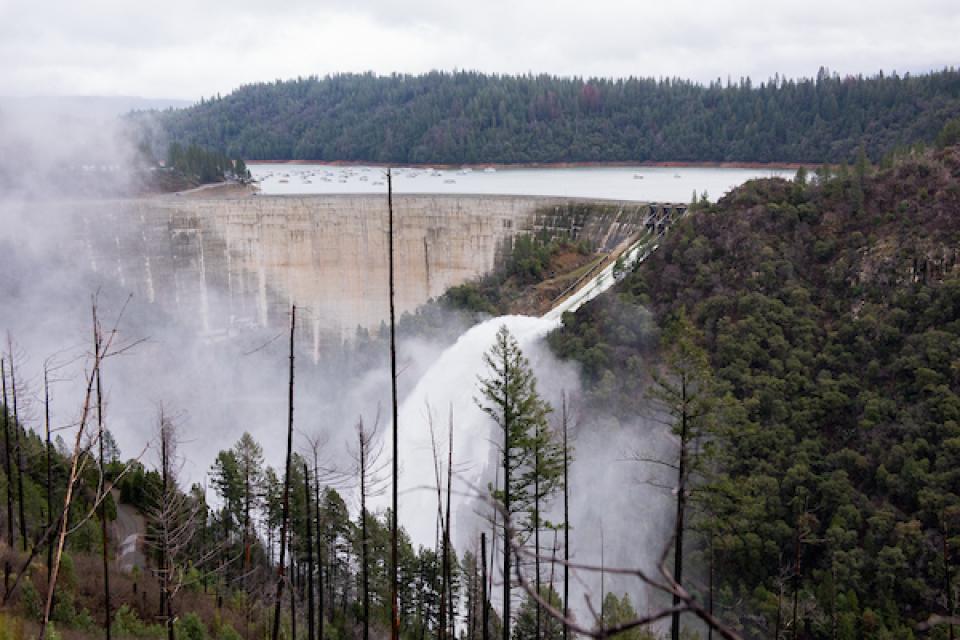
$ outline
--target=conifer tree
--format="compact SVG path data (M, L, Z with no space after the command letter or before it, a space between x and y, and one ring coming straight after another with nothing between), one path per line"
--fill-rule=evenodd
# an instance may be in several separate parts
M531 509L536 502L536 491L531 482L539 473L536 462L535 448L542 445L541 437L545 432L550 406L540 396L536 387L536 379L515 338L504 324L499 330L490 351L483 356L490 376L480 380L481 398L476 399L479 407L494 420L502 432L501 453L503 464L503 489L494 493L494 498L501 503L504 511L510 517L503 522L503 640L510 640L511 546L508 541L511 527L521 526L529 529L535 526ZM520 526L514 520L519 516L528 518Z

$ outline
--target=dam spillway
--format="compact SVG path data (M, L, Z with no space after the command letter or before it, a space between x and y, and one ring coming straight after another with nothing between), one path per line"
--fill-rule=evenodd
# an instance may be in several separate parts
M317 350L324 340L349 338L359 327L376 329L388 315L388 216L386 195L253 196L237 198L168 196L104 202L72 203L79 211L80 233L90 266L101 275L111 275L129 290L194 324L200 332L214 337L249 328L283 326L290 303L302 308L308 338ZM394 195L397 312L409 312L449 288L490 272L507 256L513 239L520 234L536 234L544 238L566 237L584 242L597 251L607 251L682 208L678 205L528 196L454 195Z

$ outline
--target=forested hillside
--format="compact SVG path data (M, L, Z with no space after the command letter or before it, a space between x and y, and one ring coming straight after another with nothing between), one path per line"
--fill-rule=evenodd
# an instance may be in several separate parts
M762 84L718 80L706 86L678 79L588 79L541 76L491 76L468 72L385 76L349 74L243 86L227 96L205 100L190 109L160 113L160 123L172 142L194 143L249 160L343 160L403 163L488 163L642 161L834 162L851 161L859 144L865 144L868 155L875 160L898 147L931 142L946 121L960 114L960 72L952 69L920 76L884 75L842 78L822 69L815 79L787 80L779 77Z
M696 550L687 559L714 578L716 612L750 638L771 638L788 631L794 638L911 638L932 614L945 614L954 607L960 555L960 147L903 156L892 168L875 172L863 159L851 172L822 170L814 181L773 179L749 182L712 205L702 204L674 229L651 258L626 278L614 295L603 296L564 320L564 327L550 337L555 350L582 363L594 407L618 406L627 417L649 401L637 383L662 368L678 326L696 341L708 364L692 380L713 399L689 427L696 436L688 533ZM671 328L661 349L655 327ZM923 637L947 638L943 625Z

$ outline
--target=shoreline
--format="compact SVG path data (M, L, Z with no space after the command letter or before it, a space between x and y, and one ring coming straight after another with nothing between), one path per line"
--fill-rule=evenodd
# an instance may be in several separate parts
M432 168L445 169L471 168L475 170L490 167L500 170L519 169L607 168L715 168L738 169L769 169L796 170L800 168L815 169L822 165L816 163L768 162L744 162L726 161L704 162L666 161L618 161L533 163L470 163L456 164L434 163L390 163L340 160L334 161L302 160L245 160L247 165L306 165L340 167L358 166L379 167L385 168L390 167Z

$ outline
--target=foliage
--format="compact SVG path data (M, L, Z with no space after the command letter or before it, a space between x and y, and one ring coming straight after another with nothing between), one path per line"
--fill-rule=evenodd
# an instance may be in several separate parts
M176 627L176 636L185 640L207 640L208 636L206 627L196 614L192 612L188 612L177 620Z
M960 116L960 72L951 68L923 75L840 76L821 68L815 78L791 79L776 77L755 86L749 78L703 85L676 78L563 78L544 75L490 76L475 72L433 72L418 76L403 75L345 74L245 85L224 98L205 100L191 108L158 114L171 141L225 150L230 156L261 160L359 160L398 163L514 163L590 161L701 161L832 162L851 161L861 140L875 161L899 145L932 141L947 119Z
M702 560L708 538L714 542L717 609L749 637L770 637L776 617L790 620L796 590L802 638L829 638L835 625L840 637L909 637L915 624L934 613L945 613L945 583L957 588L956 558L943 552L960 543L960 375L960 265L956 249L960 240L960 150L954 148L902 156L889 168L876 172L864 163L852 172L823 170L813 183L775 179L750 182L678 224L652 257L624 279L616 291L588 305L584 313L569 318L550 342L564 355L584 361L593 403L615 399L632 408L629 387L604 390L607 378L639 379L628 361L655 361L659 356L639 333L617 335L626 309L647 306L661 325L685 307L715 375L716 396L726 396L722 418L713 437L712 472L697 502Z
M225 154L219 151L211 151L194 144L183 146L175 141L170 145L167 156L166 167L203 183L220 182L229 176L242 180L250 179L250 174L243 160L233 161Z
M604 597L602 611L602 619L605 627L612 627L636 619L638 615L631 602L629 596L625 592L620 599L613 592L607 592ZM649 630L638 627L631 629L616 635L619 640L655 640L656 636Z
M536 619L537 615L538 603L528 594L521 605L517 617L512 636L514 640L560 640L564 637L563 624L546 613L541 611L540 630L540 637L536 635L537 624ZM563 605L559 595L551 586L543 586L540 590L541 597L551 606L559 610L563 610Z

